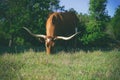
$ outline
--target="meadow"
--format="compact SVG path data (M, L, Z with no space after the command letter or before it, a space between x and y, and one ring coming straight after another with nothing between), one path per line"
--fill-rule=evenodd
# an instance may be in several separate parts
M120 51L118 50L103 51L99 50L89 51L80 50L75 52L69 52L61 51L56 54L50 55L45 55L47 54L43 51L37 52L31 49L26 51L18 53L12 53L4 52L4 54L0 54L0 80L120 80Z

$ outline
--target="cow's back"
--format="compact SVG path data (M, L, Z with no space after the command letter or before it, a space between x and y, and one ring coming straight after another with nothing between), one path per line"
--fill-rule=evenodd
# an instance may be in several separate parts
M73 13L69 12L64 13L60 12L62 13L56 13L58 12L51 14L47 21L46 26L47 31L46 32L47 35L50 34L53 36L59 36L57 35L62 36L68 36L74 33L75 33L75 27L77 27L78 21L78 20L77 16Z

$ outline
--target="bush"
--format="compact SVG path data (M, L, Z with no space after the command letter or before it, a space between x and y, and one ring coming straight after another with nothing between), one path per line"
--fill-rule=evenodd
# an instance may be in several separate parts
M86 26L86 33L82 36L81 41L82 41L84 45L94 42L96 42L96 40L98 40L102 38L104 38L105 35L103 31L104 27L102 22L100 21L90 21ZM97 43L92 43L95 44Z

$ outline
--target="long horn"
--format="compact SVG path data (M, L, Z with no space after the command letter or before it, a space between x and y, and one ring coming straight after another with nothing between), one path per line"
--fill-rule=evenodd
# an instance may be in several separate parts
M45 35L37 34L33 34L28 28L24 27L22 28L24 29L30 34L35 37L40 38L46 38L46 36Z
M56 40L56 39L69 40L73 38L73 37L80 33L81 32L78 32L68 37L58 36L54 39Z

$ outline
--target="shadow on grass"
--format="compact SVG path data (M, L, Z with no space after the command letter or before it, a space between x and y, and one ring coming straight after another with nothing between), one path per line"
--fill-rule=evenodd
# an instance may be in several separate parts
M77 52L84 51L85 53L97 51L104 51L102 52L106 51L110 51L115 50L115 49L119 51L120 49L119 48L105 47L77 47L75 48L71 47L67 47L67 48L59 46L58 48L58 46L54 48L54 53L52 54L57 54L62 51L67 54L70 53L68 54L73 54Z
M115 49L120 50L120 49L116 48L108 47L78 47L74 48L70 47L66 47L66 48L62 46L56 46L54 49L54 53L52 54L56 54L62 51L64 51L66 53L70 53L79 52L81 50L86 52L87 54L88 51L92 52L96 50L106 51L110 51ZM25 53L23 52L28 51L32 49L34 52L41 52L45 51L45 46L35 47L21 46L17 46L13 47L0 47L0 54L9 53L14 54L15 53L19 54L20 53Z
M38 52L45 51L45 50L44 46L40 47L35 47L21 46L17 46L13 47L0 47L0 54L9 53L13 54L16 53L14 54L18 53L16 54L23 53L26 51L29 51L31 49L36 52Z

